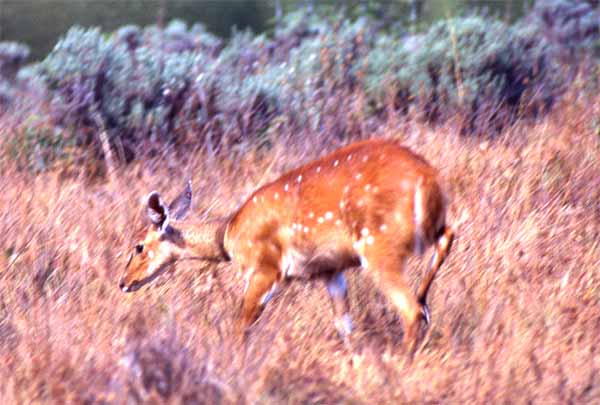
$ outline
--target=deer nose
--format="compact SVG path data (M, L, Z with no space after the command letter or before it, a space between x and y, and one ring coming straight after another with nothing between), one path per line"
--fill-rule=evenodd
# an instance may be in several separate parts
M124 281L122 281L119 283L119 287L123 292L127 292L128 291L128 287L126 285Z

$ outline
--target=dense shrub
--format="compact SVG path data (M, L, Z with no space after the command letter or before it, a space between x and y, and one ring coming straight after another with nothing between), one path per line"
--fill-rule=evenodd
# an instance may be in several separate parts
M526 102L543 107L550 103L557 90L556 78L553 71L555 67L549 55L550 47L543 39L509 26L496 20L474 16L441 21L433 25L426 34L411 37L402 42L389 35L380 37L369 56L369 74L366 82L368 90L380 97L391 87L395 92L396 106L405 110L414 102L428 120L435 121L458 112L467 118L463 129L480 133L490 128L490 124L501 124L516 113L526 91L534 88L539 91L529 96Z
M553 49L564 63L573 63L584 54L590 52L595 53L596 57L600 57L600 11L588 2L575 0L542 0L537 2L528 16L521 21L519 25L534 31L556 46Z
M288 28L290 38L278 33L273 40L247 32L235 32L227 46L222 47L220 42L197 25L188 30L183 23L175 21L162 30L154 26L143 29L133 26L123 27L111 36L104 36L96 29L85 30L77 27L71 29L38 68L48 86L57 122L71 128L93 128L78 132L78 144L99 144L88 136L102 127L107 130L114 144L123 148L129 157L144 138L153 141L168 141L191 140L202 145L208 142L220 144L225 134L230 142L256 138L266 131L271 120L277 115L286 114L299 122L319 115L314 109L305 114L305 106L315 99L325 97L316 87L336 87L349 80L352 63L356 58L352 51L353 41L348 41L360 28L362 22L348 23L336 28L322 20L312 28L312 34L306 35L294 27ZM289 43L284 56L276 43ZM325 55L328 48L333 55ZM351 48L343 48L347 42Z
M281 21L271 38L249 32L234 32L227 44L209 33L200 24L188 28L182 21L173 21L164 28L125 26L111 35L104 35L97 29L72 28L37 69L48 87L55 121L73 130L79 145L99 145L94 134L105 129L112 143L128 159L148 144L189 142L212 149L241 142L259 142L277 132L296 133L305 132L338 137L359 131L365 121L385 119L384 111L416 112L431 123L459 115L464 133L483 133L511 122L517 117L546 110L560 93L558 65L562 47L577 47L577 52L586 52L594 47L598 23L593 21L596 11L562 1L541 2L524 22L509 26L495 19L473 16L450 19L436 23L424 33L406 36L393 23L384 33L376 20L365 17L352 20L328 15L300 12L290 14ZM545 15L553 15L558 22L553 28L573 25L558 12L568 6L577 20L575 32L565 44L541 33L549 24ZM582 42L577 40L582 34L587 40Z
M0 42L0 115L8 107L10 103L16 96L16 77L19 70L26 61L30 53L30 49L27 45L15 42Z
M176 118L183 105L184 98L193 79L211 59L210 52L216 52L219 42L196 26L194 31L203 35L192 35L178 22L173 22L163 32L153 25L143 30L133 26L125 27L112 36L106 37L97 29L84 29L77 27L71 29L39 67L39 71L49 88L53 111L59 124L74 128L106 129L115 141L117 132L126 151L133 151L136 144L148 136L153 140L168 140L172 134L177 135L175 128L182 125ZM90 131L79 131L78 142L85 144L95 143L86 134Z
M16 73L21 66L27 59L30 53L30 49L27 45L15 42L0 42L0 79L9 80L14 79Z

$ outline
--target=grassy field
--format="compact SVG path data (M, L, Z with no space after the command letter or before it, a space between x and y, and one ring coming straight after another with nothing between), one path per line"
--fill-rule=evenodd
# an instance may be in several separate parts
M292 282L271 301L243 347L232 337L233 323L239 307L243 282L235 264L212 265L194 262L183 265L135 294L124 294L116 287L143 213L141 198L155 188L172 199L190 176L196 193L192 208L196 216L231 213L256 187L336 146L281 143L266 152L216 160L200 152L182 159L172 155L119 168L110 181L96 181L49 172L35 175L16 170L7 159L1 163L0 197L0 404L65 403L380 403L592 403L600 401L600 185L600 97L586 98L572 92L551 114L536 124L517 124L492 141L457 136L451 124L433 129L412 123L390 123L372 137L395 138L427 158L445 176L452 198L448 221L458 229L453 251L433 284L429 299L433 322L423 349L410 365L402 349L402 322L360 269L350 271L349 284L355 330L351 346L342 345L335 332L331 308L322 282ZM414 284L421 277L431 251L422 259L411 259L408 272ZM1 126L0 138L5 138L10 127Z

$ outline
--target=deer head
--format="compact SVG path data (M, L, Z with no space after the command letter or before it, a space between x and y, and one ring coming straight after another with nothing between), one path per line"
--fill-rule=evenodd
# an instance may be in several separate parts
M125 271L119 284L120 289L125 292L135 291L161 274L171 264L179 259L185 247L185 241L180 230L173 222L184 219L190 208L192 196L191 182L188 181L186 189L167 206L157 191L152 191L146 199L147 213L151 223L140 232L129 258Z

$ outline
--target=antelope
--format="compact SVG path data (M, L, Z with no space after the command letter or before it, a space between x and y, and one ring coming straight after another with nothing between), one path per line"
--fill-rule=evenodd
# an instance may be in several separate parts
M346 340L352 329L344 270L360 266L401 315L404 328L403 342L409 352L414 353L420 321L430 324L430 311L426 303L427 293L436 274L450 250L454 233L445 223L447 199L441 186L438 171L423 158L392 141L368 140L351 144L321 158L284 174L276 180L259 188L231 216L198 223L183 220L191 205L192 193L190 181L184 191L167 207L158 192L154 191L147 196L147 213L151 223L143 232L130 257L120 283L121 291L128 292L137 290L178 260L194 258L218 262L234 260L244 274L245 285L238 323L239 332L245 336L279 285L286 280L318 277L324 280L333 309L336 330ZM416 294L412 292L403 274L405 262L411 253L421 254L431 245L435 246L430 266Z

